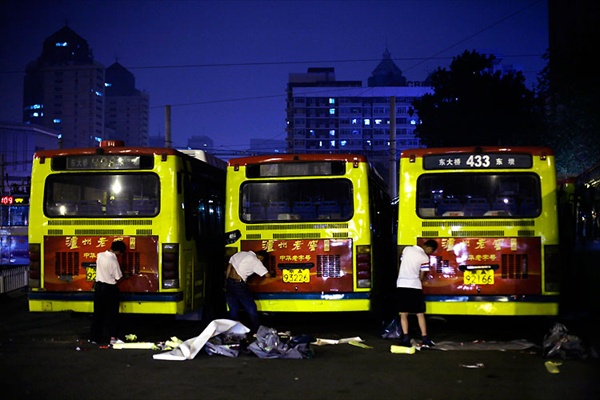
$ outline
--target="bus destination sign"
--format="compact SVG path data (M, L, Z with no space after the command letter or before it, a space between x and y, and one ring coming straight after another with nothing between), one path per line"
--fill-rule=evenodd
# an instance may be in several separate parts
M520 169L532 167L532 156L528 154L485 153L466 153L464 154L451 154L429 155L423 156L423 168L426 170L442 170L465 169Z
M140 156L128 155L94 155L92 156L71 156L67 158L67 162L66 169L71 170L109 170L132 169L140 169Z

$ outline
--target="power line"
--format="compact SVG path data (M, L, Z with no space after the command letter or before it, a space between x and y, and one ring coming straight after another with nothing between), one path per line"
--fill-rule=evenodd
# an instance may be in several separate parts
M312 64L323 64L327 63L331 64L361 62L380 62L381 58L375 59L360 59L338 60L311 60L297 61L255 62L225 63L203 64L190 64L168 65L138 66L131 66L125 67L129 70L167 69L190 68L205 68L228 67L262 66L277 65ZM415 61L422 60L422 62L433 60L448 60L453 58L453 56L447 56L441 57L432 56L428 57L393 57L392 60L396 62L407 61ZM540 54L516 54L514 55L503 55L504 58L515 58L540 57L544 55ZM1 71L0 69L0 74L10 74L25 73L25 70L17 70ZM463 40L435 54L436 55L443 52L472 37L474 34ZM417 64L409 69L412 68L421 64ZM487 30L487 28L479 32Z

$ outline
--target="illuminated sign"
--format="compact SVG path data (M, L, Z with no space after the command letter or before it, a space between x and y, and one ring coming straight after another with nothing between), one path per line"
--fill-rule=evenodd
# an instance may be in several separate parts
M28 204L28 198L24 197L18 197L10 195L6 195L8 196L2 196L0 200L0 204L5 205L24 205Z
M532 167L532 156L528 154L485 153L478 153L476 154L458 154L428 155L423 157L423 167L427 170L445 170L468 169L523 169Z
M95 155L91 156L73 156L67 157L67 161L66 168L69 170L111 170L134 169L140 169L140 156L122 155Z

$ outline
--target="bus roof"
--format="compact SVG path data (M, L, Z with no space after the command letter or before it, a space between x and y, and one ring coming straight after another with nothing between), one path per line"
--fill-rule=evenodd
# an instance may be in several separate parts
M203 150L187 149L181 149L177 150L185 154L200 160L208 164L216 167L220 169L225 169L227 165L227 162L219 158L214 155Z
M87 155L108 154L160 155L176 155L182 153L186 155L200 160L208 164L216 167L220 169L225 169L227 164L224 160L218 158L212 154L208 153L203 150L180 150L172 148L150 147L125 147L121 141L103 141L98 147L84 148L53 149L51 150L39 150L34 153L34 158L50 158L60 156Z
M471 147L449 147L427 148L419 148L403 150L400 157L403 158L408 158L412 156L417 157L422 157L428 155L462 153L487 153L502 152L515 153L530 154L534 156L538 156L543 155L550 156L554 154L551 148L543 146L475 146Z
M363 155L355 154L342 154L336 153L334 154L312 153L310 154L284 154L262 155L250 156L244 157L230 158L228 162L229 166L254 164L259 163L285 162L306 161L308 162L313 161L340 161L351 162L355 161L362 162L367 162L367 158Z

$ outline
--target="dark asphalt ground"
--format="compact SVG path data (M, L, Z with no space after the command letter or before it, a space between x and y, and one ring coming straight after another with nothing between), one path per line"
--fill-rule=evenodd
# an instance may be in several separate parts
M600 364L597 354L599 339L597 332L599 304L594 289L599 281L598 250L585 248L573 255L577 268L563 291L565 298L560 318L502 317L428 317L429 333L435 342L474 343L503 345L518 339L531 343L532 347L521 350L423 350L411 355L390 353L390 345L396 341L380 339L381 323L363 314L289 314L264 316L263 324L281 331L289 330L293 335L308 334L318 338L337 339L359 336L370 349L347 344L311 346L314 356L309 359L263 359L253 355L242 354L235 358L208 354L202 349L193 360L179 361L154 360L155 350L117 350L100 348L87 343L90 315L66 312L56 313L29 313L26 289L0 295L0 368L2 398L11 399L221 399L477 399L589 399L600 400ZM185 340L198 336L206 326L205 322L177 320L166 316L122 315L123 332L136 334L139 341L164 342L173 336ZM583 359L544 358L542 348L543 338L556 322L561 322L586 345L587 357ZM558 374L550 374L543 363L549 360L561 362ZM417 326L413 319L411 329Z

